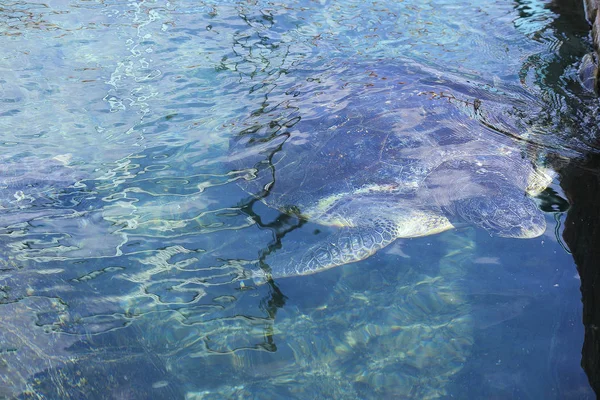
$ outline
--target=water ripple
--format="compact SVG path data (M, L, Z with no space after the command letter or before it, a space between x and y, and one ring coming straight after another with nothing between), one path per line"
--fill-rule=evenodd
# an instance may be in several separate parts
M359 99L398 101L398 93L412 93L424 107L363 105L381 118L354 124L357 130L390 129L389 121L401 121L423 135L459 141L422 116L426 109L440 112L448 127L482 131L503 143L513 143L532 162L558 168L590 150L597 151L596 99L578 97L573 56L565 53L570 39L556 34L555 13L532 2L460 1L437 0L369 3L358 1L248 1L126 0L70 1L49 0L43 3L15 1L0 5L0 44L4 56L0 60L0 219L0 314L0 397L80 398L97 396L163 398L285 397L290 398L440 398L468 360L473 343L473 316L459 285L469 264L452 250L467 256L477 251L469 242L435 239L433 247L417 240L411 244L426 254L420 264L404 255L400 269L393 254L304 281L255 283L252 279L286 243L308 244L328 228L311 224L298 216L298 204L284 204L283 213L260 203L274 183L273 169L289 162L279 150L284 145L311 146L311 136L303 126L326 132L345 129L348 122L341 117ZM547 83L556 71L565 71L560 89ZM307 171L298 171L297 187L307 180Z

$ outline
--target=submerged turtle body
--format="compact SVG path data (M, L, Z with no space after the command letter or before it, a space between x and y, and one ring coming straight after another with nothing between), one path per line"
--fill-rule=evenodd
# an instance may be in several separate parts
M545 219L530 196L537 194L551 182L550 176L531 162L522 146L506 133L517 130L512 115L516 105L523 105L520 97L502 92L494 92L456 78L451 81L441 78L439 73L410 63L388 66L349 67L343 74L321 80L320 92L307 92L300 103L311 112L286 131L267 140L250 134L242 135L237 142L238 158L255 158L255 176L241 184L245 190L261 196L266 204L285 212L297 214L315 223L339 227L339 231L316 245L277 253L269 263L274 277L309 274L334 266L362 260L397 239L430 235L452 228L458 223L469 223L502 237L529 238L541 235L545 229Z

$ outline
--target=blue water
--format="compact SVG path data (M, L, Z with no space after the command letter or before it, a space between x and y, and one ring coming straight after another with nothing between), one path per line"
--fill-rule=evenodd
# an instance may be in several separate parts
M560 16L542 1L296 1L292 2L57 0L40 3L19 2L0 5L0 207L0 398L85 399L158 399L289 398L382 399L386 398L594 399L580 364L583 335L578 270L560 240L565 213L546 212L547 232L534 239L500 238L466 224L437 235L399 240L365 260L305 276L289 277L258 286L249 275L272 254L314 243L335 230L267 207L237 184L251 178L254 165L229 148L241 136L267 141L302 121L326 121L336 110L327 105L353 94L351 84L342 97L335 83L346 78L348 65L391 65L411 63L444 76L445 84L462 88L461 94L486 93L498 102L488 122L516 135L534 161L577 158L586 153L590 139L576 129L590 123L590 95L579 89L576 60L588 49L585 33L565 30ZM562 195L558 176L550 186ZM520 112L503 113L517 103Z

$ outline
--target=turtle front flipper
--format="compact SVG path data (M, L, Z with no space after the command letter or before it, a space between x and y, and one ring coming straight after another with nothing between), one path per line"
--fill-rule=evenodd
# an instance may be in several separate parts
M392 229L381 226L377 227L350 227L342 228L337 232L326 237L325 240L310 247L304 252L288 251L277 253L267 259L267 263L271 269L270 274L273 278L301 275L307 275L338 266L359 261L367 258L377 251L393 242L397 237Z
M282 248L269 255L265 261L270 271L259 271L253 275L257 283L270 278L280 278L301 275L308 275L334 267L360 261L367 258L388 245L398 238L423 236L443 231L453 227L445 217L428 212L417 211L405 212L392 214L392 218L377 216L363 216L355 218L357 225L343 227L323 240L311 246L307 246L300 243L284 242Z

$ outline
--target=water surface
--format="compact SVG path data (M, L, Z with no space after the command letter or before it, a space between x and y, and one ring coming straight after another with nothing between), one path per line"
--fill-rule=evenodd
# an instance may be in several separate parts
M229 148L241 135L268 142L294 128L298 121L324 121L355 94L351 84L342 96L339 87L351 66L383 65L393 75L393 65L412 63L430 72L430 87L440 82L467 97L487 96L497 100L483 118L472 115L473 125L488 123L496 133L514 139L532 161L555 169L594 150L594 100L578 85L577 60L588 50L585 30L566 30L563 17L541 1L414 1L392 2L326 1L90 1L15 3L0 6L1 69L0 262L0 396L11 398L178 398L199 399L242 398L517 398L594 398L579 364L583 332L578 277L574 263L560 242L562 212L550 209L545 215L548 229L541 237L526 240L501 238L467 225L435 236L399 240L367 260L307 276L291 277L256 286L249 274L272 254L300 243L313 243L334 230L269 208L237 184L252 177L256 162ZM561 195L558 178L550 186Z

